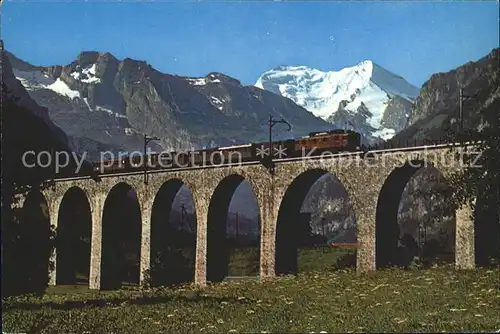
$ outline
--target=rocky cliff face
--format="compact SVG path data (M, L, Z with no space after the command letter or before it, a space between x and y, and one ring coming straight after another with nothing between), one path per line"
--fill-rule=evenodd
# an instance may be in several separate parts
M16 105L21 108L30 112L30 114L37 117L50 128L56 138L64 144L68 144L68 139L65 133L53 123L49 116L48 110L38 105L35 100L31 97L25 89L15 77L13 72L12 65L10 61L10 57L2 50L1 60L2 64L2 83L4 86L3 94L5 98L15 102ZM27 71L32 69L32 66L16 59L14 59L14 64Z
M389 100L381 120L381 125L385 128L397 129L396 133L405 129L409 124L410 116L412 113L413 104L407 100L402 98L398 96L395 96Z
M310 132L332 128L327 123L285 98L257 88L242 86L239 81L220 73L210 73L204 78L190 78L160 73L145 62L129 59L119 60L109 53L82 52L74 62L64 66L39 67L31 65L10 55L13 60L15 75L35 101L49 110L50 118L73 139L71 143L75 151L80 152L91 149L94 160L99 158L98 151L103 144L113 150L143 151L143 134L161 138L157 144L152 143L153 150L183 150L195 148L212 147L266 140L268 116L282 117L292 124L294 131L282 134L276 126L275 138L280 138L306 135Z
M30 156L23 163L23 156L25 152L32 151L36 154L42 152L65 151L71 154L69 147L70 138L58 127L52 122L46 109L38 105L29 95L21 84L15 78L8 58L2 51L1 56L2 84L1 88L2 118L2 191L5 201L16 187L27 187L39 185L42 181L52 178L54 174L54 165L40 166L28 166L34 162L34 158ZM70 163L66 168L61 168L60 172L64 175L73 173L77 167L71 158ZM44 164L51 163L46 158L39 160Z
M500 49L493 50L486 56L474 62L469 62L449 72L433 74L423 86L419 96L416 100L409 122L409 127L395 136L394 140L417 139L426 139L437 140L443 137L446 131L458 130L459 118L459 101L460 87L463 87L464 95L475 97L463 101L464 119L464 128L477 128L484 125L484 114L493 106L493 102L500 97L500 82L499 61Z

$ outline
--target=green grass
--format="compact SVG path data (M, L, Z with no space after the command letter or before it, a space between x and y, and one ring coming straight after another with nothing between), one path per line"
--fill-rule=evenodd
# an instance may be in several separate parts
M250 280L217 283L200 290L192 285L187 285L174 289L166 288L144 291L132 288L125 290L106 292L91 291L83 288L59 287L50 288L42 300L31 297L19 297L6 300L3 304L3 332L81 333L100 332L130 333L181 332L326 332L415 331L419 332L462 331L500 331L500 269L491 270L459 271L442 267L426 270L407 270L397 269L379 270L371 274L359 276L352 269L339 271L327 270L312 271L293 277L284 277L268 282L261 282Z
M230 253L229 259L229 263L228 272L229 276L259 276L260 249L256 247L248 247L246 248L240 248L232 249Z
M299 271L306 271L330 269L336 266L342 266L338 261L345 255L354 253L356 249L350 248L326 248L322 249L312 248L303 248L298 250L298 257ZM229 260L229 276L257 276L259 273L260 249L255 247L248 247L244 248L231 249Z
M300 272L306 272L318 270L323 270L335 268L340 269L345 269L345 264L340 261L349 254L355 255L355 248L323 248L319 249L311 248L300 248L298 251L298 267ZM355 257L351 258L354 262L351 263L353 268L355 267Z

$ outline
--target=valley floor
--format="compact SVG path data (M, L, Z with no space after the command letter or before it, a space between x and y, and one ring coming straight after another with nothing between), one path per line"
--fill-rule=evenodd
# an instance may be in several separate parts
M41 299L18 297L3 302L3 332L44 332L49 333L64 332L89 333L94 332L143 333L166 332L343 332L447 332L500 331L500 269L481 269L463 272L445 268L435 268L427 270L413 270L389 269L358 277L353 269L334 271L312 271L293 277L284 277L270 282L260 283L254 280L229 281L212 285L198 292L194 286L187 285L176 289L160 289L153 291L125 290L110 292L99 292L61 287L50 288L47 294Z

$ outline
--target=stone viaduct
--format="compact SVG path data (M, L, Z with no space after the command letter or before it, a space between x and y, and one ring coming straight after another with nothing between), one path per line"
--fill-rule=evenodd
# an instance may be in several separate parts
M260 280L275 277L279 259L277 245L280 238L286 238L286 217L291 218L297 212L311 185L326 172L336 176L345 188L355 213L358 241L360 245L357 252L357 273L364 273L376 270L378 261L382 261L382 256L390 256L396 240L388 227L397 228L397 214L400 197L407 182L418 169L427 166L435 167L445 178L464 167L459 155L471 151L471 147L441 146L375 151L367 157L359 153L343 154L305 159L288 159L276 160L276 171L273 176L260 163L254 163L173 170L150 171L146 185L143 173L103 176L98 182L89 178L80 178L57 180L53 186L41 191L48 208L50 224L58 227L61 203L70 191L78 191L85 195L90 210L91 222L91 242L89 284L90 289L103 289L101 281L103 242L103 216L106 210L105 203L114 190L120 187L133 188L136 193L141 216L140 249L140 283L144 282L144 270L150 268L150 250L153 237L151 223L155 199L163 192L163 197L172 199L183 184L191 190L197 221L195 268L194 282L202 287L207 281L207 243L210 227L225 219L228 206L234 191L243 180L247 180L252 188L260 209ZM471 269L475 267L474 254L474 228L470 206L463 206L456 211L455 264L457 269ZM55 284L59 270L56 262L55 269L51 271L51 283Z

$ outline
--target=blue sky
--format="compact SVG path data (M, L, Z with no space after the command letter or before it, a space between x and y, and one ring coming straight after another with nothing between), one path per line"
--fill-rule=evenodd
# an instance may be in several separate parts
M146 61L162 72L190 76L203 76L212 71L221 72L241 80L245 84L253 84L262 72L280 65L305 65L322 70L338 70L368 59L403 77L419 88L433 73L447 71L469 61L479 59L498 46L499 36L498 28L499 18L498 1L453 2L399 1L286 2L282 1L200 1L152 2L126 1L118 2L100 1L58 2L50 1L26 2L5 0L2 5L2 37L6 49L32 64L39 65L68 64L83 50L109 51L120 59L127 57Z

